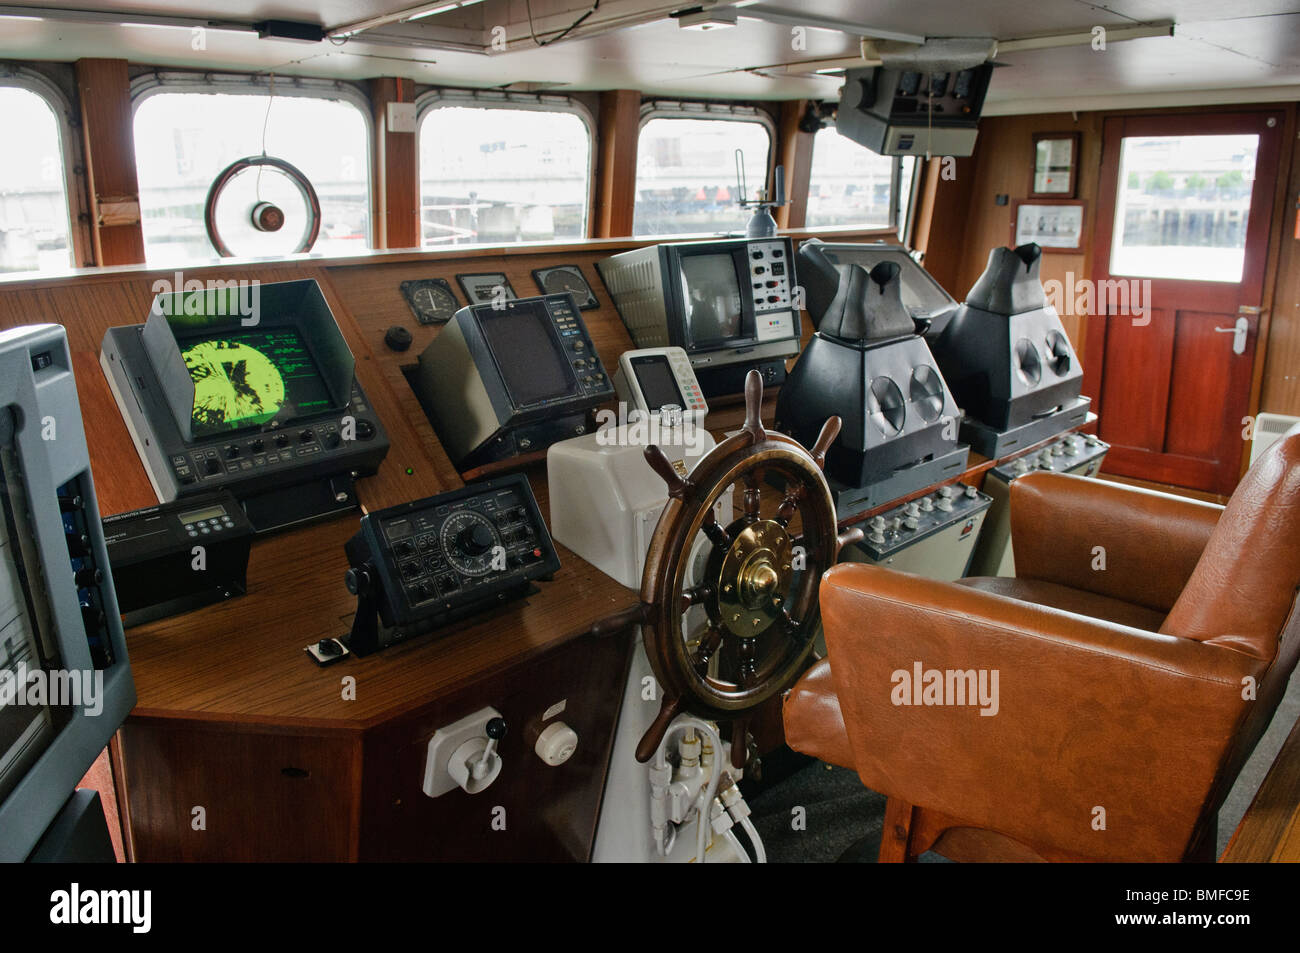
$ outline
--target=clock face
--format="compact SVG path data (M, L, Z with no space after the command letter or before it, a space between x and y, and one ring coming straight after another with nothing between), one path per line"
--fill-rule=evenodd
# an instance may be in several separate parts
M533 275L544 294L571 293L581 310L590 310L599 307L599 303L578 265L563 265L550 268L533 270Z
M491 304L495 301L516 300L516 295L506 276L501 273L477 273L473 274L458 274L456 277L470 305Z
M400 287L403 295L420 324L426 325L447 323L458 308L458 302L448 282L443 279L423 279L402 282Z

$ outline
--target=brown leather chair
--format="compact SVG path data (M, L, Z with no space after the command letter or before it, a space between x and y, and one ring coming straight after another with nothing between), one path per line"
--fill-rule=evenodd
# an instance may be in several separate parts
M955 860L1213 860L1217 811L1270 720L1300 654L1300 427L1295 428L1250 469L1225 508L1108 482L1037 472L1017 479L1010 490L1016 578L966 578L952 585L862 564L838 564L822 578L821 608L828 651L785 699L786 740L794 749L857 770L864 784L888 797L880 860L912 860L930 848ZM961 693L986 673L986 709Z

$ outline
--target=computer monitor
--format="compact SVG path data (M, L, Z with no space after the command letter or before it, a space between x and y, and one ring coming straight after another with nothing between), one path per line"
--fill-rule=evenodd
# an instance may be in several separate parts
M408 379L453 464L463 472L513 457L543 451L553 442L588 432L588 410L614 397L613 383L600 360L571 293L562 293L461 308L423 353Z
M160 503L227 489L238 499L257 532L266 532L351 510L358 506L353 477L373 474L388 452L389 442L380 421L354 374L355 360L317 282L304 280L257 285L257 308L245 309L229 288L158 294L144 325L109 328L103 340L99 360Z
M747 371L758 367L768 385L780 384L785 378L784 359L799 353L801 328L793 247L787 238L665 243L625 252L597 263L597 267L637 348L679 346L686 352L706 397L741 392Z
M53 821L71 809L73 790L135 704L135 694L95 496L70 355L62 326L40 325L0 332L0 833L0 863L28 859Z

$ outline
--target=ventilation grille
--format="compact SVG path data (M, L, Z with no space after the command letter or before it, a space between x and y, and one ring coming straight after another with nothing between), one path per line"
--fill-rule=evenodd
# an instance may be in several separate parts
M1300 422L1300 417L1268 413L1259 413L1256 418L1250 460L1252 466L1268 447L1294 426Z

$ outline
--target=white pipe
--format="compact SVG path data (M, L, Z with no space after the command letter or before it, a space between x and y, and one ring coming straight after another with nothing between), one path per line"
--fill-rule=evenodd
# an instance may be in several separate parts
M700 825L697 841L696 862L704 864L707 841L706 833L709 822L708 807L716 796L724 761L724 751L720 736L716 730L704 721L696 718L679 716L667 730L656 752L655 766L666 765L666 748L672 736L682 729L693 728L703 734L714 744L714 764L707 792L696 805Z
M754 825L748 817L743 817L739 822L741 826L745 831L755 851L756 859L757 863L763 864L767 862L765 848L759 835Z

